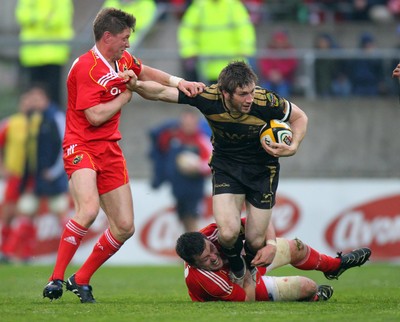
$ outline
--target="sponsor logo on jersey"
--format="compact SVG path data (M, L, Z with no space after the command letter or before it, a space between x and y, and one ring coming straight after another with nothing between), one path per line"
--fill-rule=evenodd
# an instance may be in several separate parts
M139 67L141 66L141 63L140 62L136 57L132 56L133 58L134 64Z
M83 154L82 154L75 156L75 157L72 162L74 165L75 165L82 161L83 157Z

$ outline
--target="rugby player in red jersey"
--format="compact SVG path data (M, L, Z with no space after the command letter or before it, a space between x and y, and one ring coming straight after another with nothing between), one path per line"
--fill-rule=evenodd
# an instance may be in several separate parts
M152 68L143 64L126 50L129 46L129 38L135 27L136 17L115 8L104 8L97 14L93 26L95 44L93 48L75 60L69 72L67 81L68 103L66 114L66 129L63 143L64 155L64 166L69 178L69 189L75 205L75 214L67 224L61 236L55 267L43 292L43 296L52 300L62 297L64 283L67 290L74 292L82 303L95 303L89 281L98 268L120 249L124 242L134 234L134 213L128 173L125 160L118 142L122 137L118 128L122 109L131 99L132 93L125 84L134 76L141 80L151 80L167 86L176 87L189 96L194 96L203 90L204 84L195 82L189 82L160 70ZM88 229L97 217L101 206L108 218L109 226L95 245L92 252L79 270L64 282L66 268L72 259Z
M309 278L301 276L288 276L280 277L264 275L265 273L282 266L289 264L301 270L317 270L323 272L327 279L336 279L345 271L350 268L363 265L370 258L371 252L368 248L360 248L343 255L339 253L338 257L334 258L318 252L298 239L289 240L282 238L276 238L271 223L266 235L268 245L257 252L258 270L255 281L249 271L246 272L243 287L232 281L229 263L224 255L220 251L221 247L218 241L218 229L216 224L212 223L198 232L188 232L181 235L178 239L176 245L177 254L185 261L185 280L190 298L194 301L204 302L209 301L316 301L327 300L333 295L333 288L328 285L319 285ZM241 218L241 231L239 239L243 241L246 222L245 218ZM254 288L251 284L255 284L255 293Z

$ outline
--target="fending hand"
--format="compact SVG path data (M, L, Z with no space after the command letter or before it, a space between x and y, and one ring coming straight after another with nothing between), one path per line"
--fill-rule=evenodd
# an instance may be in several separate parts
M204 83L200 82L190 82L183 79L183 80L180 81L178 85L178 89L182 91L185 95L190 97L194 97L197 95L202 93L205 87L206 87Z
M276 246L274 245L267 244L267 245L257 251L256 255L252 261L251 264L253 266L263 266L265 267L271 264L275 256L276 252Z

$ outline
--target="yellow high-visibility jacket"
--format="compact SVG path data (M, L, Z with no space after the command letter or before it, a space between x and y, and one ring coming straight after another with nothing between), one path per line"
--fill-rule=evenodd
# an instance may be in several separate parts
M74 36L73 23L73 16L74 12L72 0L19 0L15 11L16 19L20 27L20 41L22 42L20 48L20 61L23 67L31 67L51 64L60 65L67 63L70 55L70 45L61 43L23 44L27 41L68 41L72 40Z
M198 70L199 75L203 75L207 79L212 80L216 80L221 70L232 60L245 60L255 54L256 48L256 32L246 8L240 0L194 0L183 16L181 23L178 29L178 41L180 49L180 54L182 58L198 57L199 61ZM212 59L204 58L211 55ZM218 56L226 56L223 58L218 58Z
M36 167L37 138L42 118L40 113L35 113L28 119L27 115L23 113L16 113L3 122L0 127L0 148L2 151L3 160L2 161L4 168L11 174L19 177L23 175L27 158L29 158L29 164L32 170Z

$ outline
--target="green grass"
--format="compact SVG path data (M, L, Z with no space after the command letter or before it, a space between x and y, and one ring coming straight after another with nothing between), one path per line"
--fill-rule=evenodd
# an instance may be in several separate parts
M381 264L368 264L363 267L351 269L341 276L338 281L327 281L320 272L301 272L290 267L282 268L276 271L276 275L293 275L302 274L312 278L321 284L331 284L335 291L333 296L328 302L306 303L302 302L270 303L266 302L248 303L192 303L189 299L185 285L181 266L139 267L122 267L106 266L101 268L91 280L97 304L81 304L76 296L70 292L65 292L62 299L51 302L47 299L43 299L41 294L52 267L44 266L0 266L0 320L4 322L13 321L113 321L117 322L122 321L205 321L210 322L231 321L261 321L265 322L284 321L400 321L400 267L395 265ZM68 269L67 274L74 273L74 267Z

